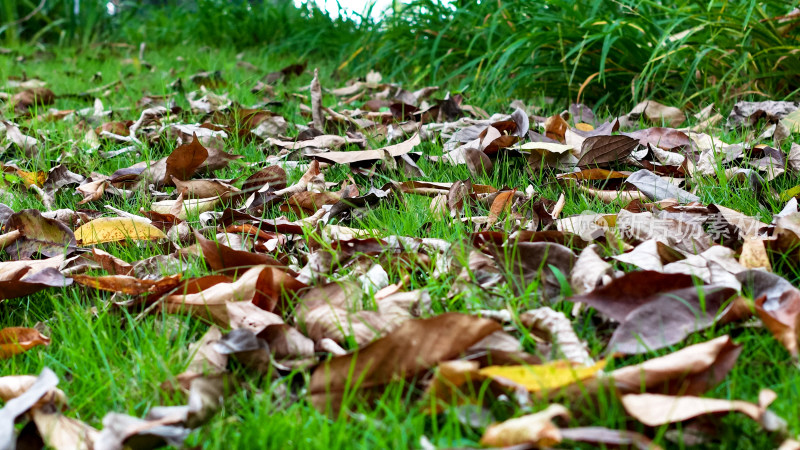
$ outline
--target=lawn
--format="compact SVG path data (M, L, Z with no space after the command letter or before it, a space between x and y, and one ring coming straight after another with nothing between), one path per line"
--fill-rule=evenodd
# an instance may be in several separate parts
M383 154L376 165L323 164L324 183L318 191L339 193L356 187L359 195L409 181L448 183L441 196L423 195L395 187L389 198L326 223L306 224L299 233L271 229L261 221L262 231L291 238L274 249L262 238L254 248L247 231L229 231L230 247L235 234L251 254L270 255L296 277L314 252L338 255L330 271L306 277L307 287L294 292L281 285L271 295L284 305L277 316L293 327L309 295L324 285L358 283L363 292L348 299L345 320L315 335L310 324L296 326L315 341L311 366L292 356L293 367L274 355L263 365L241 355L207 378L224 382L224 399L214 414L192 428L184 444L191 448L431 448L478 447L488 424L539 411L557 402L572 413L557 423L563 429L594 426L639 432L665 448L684 448L697 438L702 448L774 448L800 433L798 360L763 322L765 311L755 311L753 291L743 290L744 317L725 323L717 317L705 327L690 323L685 337L656 349L609 356L609 341L619 324L603 316L603 307L576 309L575 296L584 291L547 260L533 270L519 257L513 232L556 230L554 219L594 213L616 215L631 202L621 193L604 202L597 190L636 192L609 175L582 184L558 178L564 171L523 156L542 151L528 135L491 153L492 169L442 162L444 140L433 131L415 148L417 169ZM142 98L168 95L183 112L160 116L160 124L213 123L226 132L223 151L241 157L208 175L195 174L194 179L217 179L240 190L251 175L268 166L285 165L288 186L298 183L312 160L253 134L241 108L268 111L284 118L289 127L279 133L292 143L312 120L313 92L308 88L318 67L323 105L331 109L323 131L336 136L362 131L366 150L409 140L414 132L403 133L390 143L372 127L358 128L353 121L337 122L334 112L363 107L383 89L337 96L330 91L348 85L339 59L304 55L303 60L264 48L241 51L227 47L104 45L79 50L72 46L18 46L0 60L0 90L14 96L11 81L42 80L57 97L51 105L36 105L21 114L7 100L2 114L39 142L33 154L12 143L1 156L6 176L0 185L0 201L14 211L64 209L117 217L120 211L141 216L156 203L177 198L175 186L115 185L131 193L117 196L110 187L96 200L84 203L74 184L58 190L48 206L39 192L48 185L27 179L61 165L84 177L109 175L143 161L157 162L181 147L168 132L140 143L86 136L88 130L116 121L121 128L104 127L123 137L145 108ZM513 343L501 342L495 349L544 361L564 359L567 350L546 352L553 340L522 321L521 313L546 306L563 313L595 362L608 357L605 374L726 335L742 350L729 372L697 395L757 403L762 388L778 394L769 409L787 422L784 430L768 431L745 414L705 415L699 420L648 426L627 411L616 388L600 375L523 395L488 378L476 383L478 393L465 388L438 404L428 391L435 365L401 381L394 380L369 389L348 388L344 407L315 408L311 387L335 352L367 348L347 322L361 311L380 310L374 295L391 283L400 291L423 290L431 304L413 315L430 319L448 312L496 318L504 311L511 319L501 325ZM181 376L197 357L194 345L213 327L202 309L169 312L157 295L131 295L96 289L87 281L5 300L0 305L0 327L36 327L51 342L1 360L0 376L35 375L52 368L68 401L62 413L100 430L108 412L143 418L155 407L187 405ZM771 118L747 128L724 127L725 120L703 131L726 143L744 143L745 155L733 161L715 160L711 173L688 176L685 165L638 166L623 157L590 164L630 173L647 166L662 175L669 169L697 198L696 209L719 204L770 225L783 209L800 177L786 159L799 134L780 140L758 137ZM166 254L142 273L158 279L179 274L184 281L254 264L231 260L221 269L194 246L195 236L189 233L174 242L184 250L181 258L169 239L108 241L94 246L129 264ZM773 272L797 287L800 275L795 245L776 238L798 239L791 229L771 229L773 238L763 250ZM512 114L511 98L496 92L473 96L458 78L445 80L429 100L444 100L448 90L465 95L461 107L472 105L492 114ZM642 245L642 240L621 236L594 236L595 250L616 277L639 270L637 265L611 258ZM760 184L724 170L746 166L768 155L760 143L784 155L784 172ZM300 211L284 198L269 201L257 217L300 223L316 212L317 203ZM193 110L187 98L202 85L234 102L217 116ZM391 236L437 239L451 246L446 252L423 251L424 262L412 251L387 250ZM535 117L555 119L570 103L549 103L538 93L525 99L531 130L545 134ZM186 213L184 224L214 242L226 225L187 207L168 210L170 214ZM266 75L295 63L308 65L298 74L272 82L273 93L251 91ZM460 194L464 211L450 212L459 194L450 184L466 181L502 192L496 196ZM637 104L632 100L598 111L597 124L626 114ZM749 269L759 266L743 259L743 241L733 227L730 259ZM51 114L48 110L81 110L98 104L111 115L85 113L86 119ZM646 119L643 114L620 131L670 125L667 118ZM247 209L246 195L224 197L212 210ZM680 127L692 127L702 121L692 116L710 103L695 97ZM583 255L587 243L561 232L558 239L577 255ZM432 76L398 77L407 91L423 88ZM708 280L693 278L704 314ZM348 252L325 225L334 226L355 249ZM643 197L637 202L657 210L673 206ZM563 448L604 448L564 438ZM86 254L89 244L62 248L65 255ZM491 231L482 235L506 245L477 244L476 231ZM364 273L374 268L386 278L370 283ZM363 326L354 328L378 337L392 334ZM112 273L91 266L84 275L98 277ZM8 250L0 255L0 266L18 258ZM180 226L151 215L164 230ZM425 124L453 121L434 114ZM727 118L731 104L715 109ZM547 125L548 136L564 141ZM168 292L180 298L182 285ZM3 146L11 141L7 123ZM385 240L377 250L371 237ZM350 143L339 150L361 150ZM569 118L569 131L580 122ZM410 358L398 350L396 360ZM191 79L202 71L212 76ZM383 102L377 112L390 112Z

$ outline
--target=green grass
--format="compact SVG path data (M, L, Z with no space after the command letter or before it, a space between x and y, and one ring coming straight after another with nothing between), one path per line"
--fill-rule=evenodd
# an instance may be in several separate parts
M185 369L191 358L187 345L198 340L209 326L200 321L177 315L155 314L141 317L108 304L110 295L76 286L62 290L54 289L0 304L0 327L46 323L53 343L2 362L0 375L38 374L45 365L55 370L70 401L67 414L99 428L104 414L113 411L142 416L153 406L183 404L186 400L159 387ZM314 410L304 397L304 374L277 380L236 370L233 375L240 383L211 422L192 433L186 445L210 449L270 447L321 448L363 447L416 448L423 436L441 447L476 446L483 430L464 423L458 407L450 408L435 417L423 414L424 405L411 401L412 393L392 384L373 409L357 402L349 415L333 419ZM265 48L245 51L242 58L260 69L256 72L236 67L236 48L208 48L189 46L147 49L144 56L153 71L136 62L122 62L138 56L138 47L78 51L71 47L45 47L44 54L31 47L20 47L23 63L13 58L0 58L0 80L22 75L45 80L59 96L56 109L86 108L92 103L68 96L94 87L91 76L101 71L104 83L121 80L121 87L102 99L106 108L114 110L113 120L134 119L139 115L135 103L144 93L165 94L176 77L185 78L200 70L220 70L228 85L220 89L245 106L260 100L248 90L265 73L293 62ZM730 332L744 348L738 363L724 381L707 394L713 397L756 401L760 388L774 389L779 396L772 408L788 421L791 434L800 434L800 418L796 413L800 375L785 349L764 329L728 325L692 335L684 343L643 356L614 360L612 366L628 365ZM107 174L145 158L128 154L109 159L88 155L80 140L84 134L71 123L33 120L22 124L45 135L38 160L26 160L12 150L3 160L15 159L25 170L49 170L57 157L72 170L87 175L92 171ZM457 242L467 239L471 228L433 215L428 208L429 198L407 196L405 209L395 204L382 204L350 226L378 230L384 234L435 237ZM435 312L476 310L511 305L520 312L540 305L535 283L520 294L507 286L486 291L475 289L453 299L446 298L454 276L433 278L430 273L412 268L409 289L426 288L431 294ZM574 414L569 426L592 425L645 431L643 426L627 422L621 405L612 392L602 391L596 397L570 398L556 394L553 400L564 402ZM769 221L782 205L771 203L761 206L748 191L718 176L702 181L699 194L704 203L719 203ZM543 197L555 200L563 190L546 171L529 178L521 161L510 160L480 183L523 188L532 183ZM778 446L775 437L759 430L753 422L735 414L725 418L720 442L707 448L768 448ZM265 154L253 145L245 145L233 139L225 150L245 157L215 175L220 178L244 177L258 169L247 164L264 160ZM588 314L574 323L578 335L587 341L593 357L602 353L609 330ZM607 205L569 189L564 216L587 210L617 212L622 205ZM419 164L430 180L444 182L471 178L466 168L423 162ZM130 202L111 197L83 206L101 210L106 203L131 212L149 208L152 198L139 192ZM153 248L109 244L105 250L131 263L158 253ZM19 186L8 187L15 194L3 201L14 209L43 208L42 202ZM331 80L339 61L334 58L320 62L325 87L334 88L344 80ZM507 401L491 405L498 420L526 412ZM308 85L311 77L308 73L278 89L277 99ZM506 112L507 92L497 90L489 103L490 112ZM291 123L303 123L295 102L276 109ZM63 192L56 197L56 208L78 208L78 196ZM187 262L186 277L209 273L201 259ZM337 166L326 173L326 181L343 181L349 170ZM797 177L781 177L771 184L778 191L798 184ZM516 334L527 350L534 351L533 338L520 328ZM417 72L411 79L417 87L429 83L435 75ZM171 144L149 150L148 158L160 158L172 151ZM781 273L796 284L800 278L789 263ZM420 148L428 154L441 154L439 145L426 144ZM401 280L404 270L389 272L392 283ZM555 104L544 111L549 114L559 112L566 104ZM568 313L572 305L564 301L555 308ZM742 137L728 133L722 138L733 143ZM667 446L662 430L657 430L658 442ZM369 180L356 175L359 186L369 185ZM539 410L546 402L535 401L531 410ZM293 182L303 172L299 170L290 173ZM477 68L471 65L463 72L473 74ZM270 217L280 214L274 210L265 214ZM177 104L187 106L180 95Z
M186 0L165 5L122 0L114 15L109 15L106 0L82 1L76 14L73 0L49 0L27 21L17 23L36 9L36 0L0 0L0 8L9 22L0 26L0 42L9 47L42 42L101 47L104 42L158 45L232 46L241 49L269 49L270 54L282 53L305 59L334 61L341 76L362 75L375 67L393 80L416 85L431 83L466 92L485 106L506 106L509 98L540 99L544 97L583 102L617 114L629 102L650 98L698 109L713 101L720 107L730 107L738 98L779 99L795 97L800 90L800 17L780 18L788 14L798 3L779 0L681 0L665 3L652 0L592 1L579 3L563 0L535 2L524 0L485 1L469 0L455 2L460 8L441 0L401 0L379 20L362 13L343 13L334 20L312 3L295 9L292 2L201 0Z

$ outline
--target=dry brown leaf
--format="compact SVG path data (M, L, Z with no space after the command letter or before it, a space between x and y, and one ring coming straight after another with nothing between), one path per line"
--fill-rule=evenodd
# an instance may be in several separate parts
M534 414L527 415L490 426L485 432L480 442L482 445L496 447L507 447L526 444L538 447L550 447L561 442L562 438L559 429L551 420L558 417L567 420L570 416L569 412L564 406L557 404L552 404L545 409Z
M266 167L255 173L246 179L241 189L244 192L249 192L262 189L268 185L270 190L279 190L285 188L287 184L287 175L284 169L279 166L275 165Z
M171 275L157 280L145 280L126 275L91 276L83 275L73 275L72 278L76 283L95 289L113 292L118 292L130 295L152 294L157 295L163 294L177 287L181 282L181 274Z
M222 327L230 327L230 317L227 303L232 302L250 302L256 294L256 288L259 277L265 266L255 266L246 271L234 282L219 282L206 289L191 293L178 293L167 296L163 299L164 307L168 313L175 313L186 312L211 321Z
M643 304L628 314L622 323L614 332L608 345L610 351L632 354L647 352L681 342L689 334L707 328L713 324L736 304L728 301L736 294L736 289L714 285L706 285L673 290L652 296Z
M767 295L763 295L755 300L755 306L756 314L760 318L764 325L789 352L796 359L800 354L800 349L798 345L798 339L800 339L800 292L796 289L790 289L783 292L774 308L769 310L764 307L768 299Z
M547 118L544 125L545 129L545 133L548 138L556 140L563 143L566 131L569 127L568 123L565 121L561 115L557 114Z
M49 345L50 339L42 334L37 330L32 328L14 327L0 329L0 359L4 359L9 358L14 355L22 353L30 349L40 345Z
M66 277L56 269L64 260L63 256L40 260L33 260L0 262L0 300L26 296L50 287L65 287L72 284L72 279Z
M239 189L227 183L217 180L195 180L181 181L173 176L172 180L176 187L176 191L184 194L185 198L198 199L204 199L218 197L224 199L228 198L233 194L239 192Z
M692 277L684 274L667 274L649 271L637 271L628 273L606 285L585 294L571 297L571 301L584 303L593 307L607 316L619 322L623 322L630 313L639 307L651 301L653 296L674 290L694 287L694 281Z
M255 253L233 249L218 242L210 240L195 232L195 238L202 251L203 256L211 269L222 273L235 274L254 266L265 265L276 267L285 267L280 262L265 254Z
M592 244L581 251L570 276L570 284L576 294L582 294L593 290L604 283L611 281L612 265L602 259L595 250L597 244Z
M394 163L393 158L409 153L413 148L421 143L421 138L419 133L415 133L412 137L403 142L373 150L349 151L334 151L312 154L308 157L325 162L339 164L350 164L370 162L375 162L381 160L387 162Z
M581 149L580 157L577 165L583 167L593 167L620 161L627 157L639 144L637 140L627 136L619 135L612 135L610 136L602 135L589 137L584 140Z
M486 176L493 173L493 163L487 154L477 149L468 148L464 150L464 158L467 166L471 174L476 178Z
M332 407L335 412L339 410L340 402L348 387L352 388L352 380L360 380L358 389L365 390L382 386L391 381L409 377L429 369L442 361L452 360L478 341L502 328L497 322L459 313L445 313L431 318L408 320L391 333L352 354L336 357L320 365L312 374L309 390L312 402L316 408L325 411Z
M209 152L201 143L196 134L194 134L192 141L177 147L165 160L166 168L163 180L156 180L163 184L171 182L173 177L179 180L188 180L206 160L209 156Z
M742 350L741 346L735 344L729 336L725 335L702 343L693 345L661 357L651 359L637 365L624 367L611 372L609 376L614 382L617 390L624 394L646 392L676 395L701 395L719 383L734 366Z
M491 225L497 222L502 214L509 212L514 201L516 189L510 191L500 192L495 198L490 207L488 224Z

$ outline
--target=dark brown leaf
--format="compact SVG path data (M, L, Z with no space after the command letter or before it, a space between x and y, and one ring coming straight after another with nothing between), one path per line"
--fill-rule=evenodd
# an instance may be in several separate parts
M583 143L581 150L581 155L579 159L578 167L601 165L619 161L627 157L639 144L637 140L627 136L617 135L612 136L595 136L586 138Z
M195 133L193 140L190 143L179 146L166 158L166 169L165 176L162 183L166 183L171 181L173 177L183 181L190 179L200 166L209 156L209 152L200 142Z
M608 317L621 323L634 310L652 300L653 296L673 290L692 287L695 283L693 277L683 274L669 274L652 271L634 271L626 274L614 280L609 284L582 295L570 297L570 301L584 303L593 307Z
M236 250L220 243L209 240L195 232L195 236L205 259L211 269L223 274L230 274L234 275L254 266L262 265L266 265L274 267L285 267L281 263L268 255Z
M317 409L325 411L332 407L333 411L338 411L342 396L346 394L349 387L364 390L383 386L391 381L413 376L434 367L439 362L454 359L474 344L492 333L503 330L499 323L490 320L458 313L447 313L427 319L408 320L393 332L354 353L333 358L319 366L312 375L309 387L312 402Z

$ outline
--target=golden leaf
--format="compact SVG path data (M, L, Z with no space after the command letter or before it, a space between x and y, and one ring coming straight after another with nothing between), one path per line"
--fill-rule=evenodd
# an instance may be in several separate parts
M75 230L75 237L79 244L84 245L91 245L108 242L122 241L127 239L136 240L149 240L165 238L165 234L157 228L147 223L135 221L133 219L122 217L110 217L106 218L98 218L87 223Z
M547 364L523 366L490 366L480 370L478 374L492 379L509 381L522 386L530 392L536 392L555 389L571 385L575 383L595 377L598 372L602 371L608 361L604 359L591 366L574 366L567 361L555 361Z

